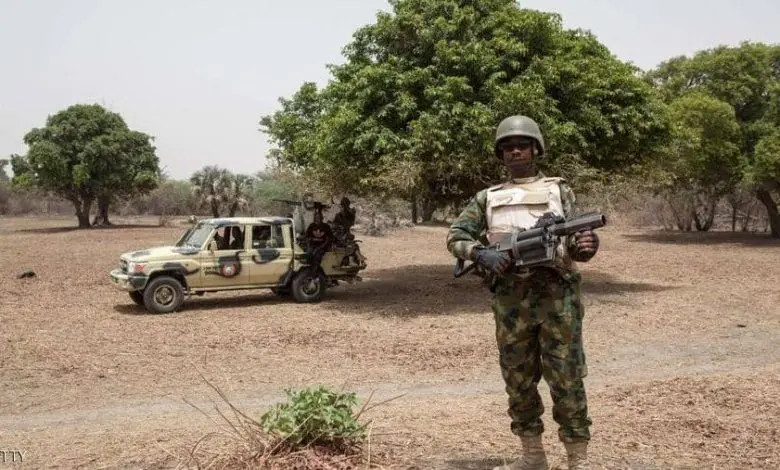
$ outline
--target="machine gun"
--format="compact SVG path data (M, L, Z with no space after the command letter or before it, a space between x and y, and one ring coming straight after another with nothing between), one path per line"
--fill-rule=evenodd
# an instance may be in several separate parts
M305 229L305 218L303 214L300 210L302 208L323 215L323 210L330 208L333 204L327 204L317 201L312 200L310 195L307 192L301 200L295 200L272 198L271 200L275 202L279 202L291 205L295 207L293 214L293 218L296 222L299 233L302 234Z
M308 210L314 210L321 213L323 209L327 209L331 207L332 204L327 204L317 201L305 199L301 201L294 200L280 199L276 199L272 199L272 201L284 203L296 206L301 206Z
M528 268L545 265L550 265L555 261L556 249L562 238L584 230L591 230L601 228L607 224L607 218L600 212L589 212L566 219L551 212L546 212L531 229L523 230L516 230L500 239L487 248L505 252L510 256L514 268ZM454 277L459 278L478 266L474 262L464 269L464 259L457 259L454 271Z

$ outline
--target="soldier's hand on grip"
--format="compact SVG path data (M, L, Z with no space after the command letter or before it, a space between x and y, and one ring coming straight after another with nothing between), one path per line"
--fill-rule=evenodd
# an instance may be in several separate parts
M507 254L491 249L479 249L477 252L475 262L487 270L501 276L511 263L511 259Z
M575 242L579 253L587 257L595 255L599 247L599 239L596 233L590 230L575 233Z

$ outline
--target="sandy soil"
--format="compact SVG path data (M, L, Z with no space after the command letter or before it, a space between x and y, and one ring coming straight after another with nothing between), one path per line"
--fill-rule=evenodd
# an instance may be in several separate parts
M214 294L188 300L183 311L168 315L148 315L110 285L108 274L124 251L171 243L183 229L153 227L153 220L120 220L122 228L74 231L72 219L0 218L0 447L23 451L24 467L132 468L174 465L200 437L221 427L186 402L204 406L215 417L213 402L224 408L202 377L223 388L233 403L256 416L281 397L283 388L322 384L358 391L364 397L374 390L374 401L402 396L372 411L372 451L396 468L485 469L515 455L520 444L509 432L505 395L498 371L488 293L475 277L452 279L452 259L444 248L445 227L415 227L380 237L360 236L369 264L362 283L337 287L318 305L298 305L265 291ZM780 242L748 234L680 234L606 228L601 231L603 245L598 257L583 267L586 299L585 341L590 373L586 381L594 423L591 453L598 468L633 469L780 468L777 424L780 420ZM549 396L544 387L546 440L555 468L566 468L562 446L556 440ZM34 270L36 278L16 279L25 268Z

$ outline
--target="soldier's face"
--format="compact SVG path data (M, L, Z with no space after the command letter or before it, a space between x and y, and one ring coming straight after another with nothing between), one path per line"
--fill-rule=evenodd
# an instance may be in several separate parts
M526 138L509 138L499 143L499 149L502 153L503 161L513 174L523 174L532 170L534 157L534 141Z

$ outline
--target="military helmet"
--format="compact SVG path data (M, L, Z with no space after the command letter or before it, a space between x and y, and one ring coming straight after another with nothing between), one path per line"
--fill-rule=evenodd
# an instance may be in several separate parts
M508 137L519 136L528 137L537 141L538 155L542 156L545 152L545 143L540 129L537 123L532 119L526 116L519 115L515 115L506 118L502 121L497 128L494 143L494 151L499 158L501 155L498 149L498 143L503 139Z

